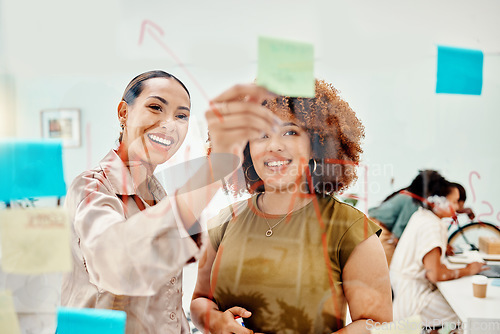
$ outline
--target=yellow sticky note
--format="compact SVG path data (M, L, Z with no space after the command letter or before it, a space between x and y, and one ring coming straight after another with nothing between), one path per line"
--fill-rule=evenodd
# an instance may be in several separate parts
M371 334L422 334L422 320L420 316L416 315L411 317L404 319L388 323L379 323L372 321L371 324L369 319L367 322L367 329L369 329Z
M258 63L257 84L262 86L275 93L282 95L293 97L315 97L314 60L314 49L312 44L265 37L259 37L258 52Z
M0 211L0 230L2 254L1 264L4 272L22 274L38 274L54 272L63 272L71 270L70 234L68 217L66 211L61 208L31 208L27 209L9 209Z
M20 329L16 313L14 307L12 296L10 291L6 290L4 291L0 291L0 328L2 331L2 333L15 334L21 334Z

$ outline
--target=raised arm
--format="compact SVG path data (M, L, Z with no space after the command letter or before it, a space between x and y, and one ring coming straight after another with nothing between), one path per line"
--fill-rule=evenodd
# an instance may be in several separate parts
M357 245L352 252L348 259L343 271L342 277L344 293L348 303L351 316L353 322L335 333L368 333L374 322L388 322L392 321L392 308L390 278L384 251L381 244L376 235L372 235Z
M199 252L199 247L189 235L174 210L175 204L168 197L155 206L130 216L124 210L123 204L101 174L89 172L80 176L71 187L66 202L66 206L73 217L73 227L80 254L75 254L77 261L83 261L88 272L90 281L99 288L118 295L141 296L154 295L170 276L177 273L192 257L196 257ZM131 196L128 201L133 201Z
M233 86L212 100L209 108L205 114L209 131L212 154L209 158L206 167L198 172L199 176L190 180L176 196L179 213L183 221L188 225L193 223L218 189L208 187L205 194L199 191L193 192L203 186L228 175L225 171L232 172L242 163L243 150L249 140L260 137L263 132L269 132L276 122L277 117L268 109L261 104L266 99L275 98L275 95L263 88L253 84L243 84Z
M274 117L270 111L261 105L263 99L274 96L262 88L254 85L238 85L231 88L215 99L206 114L214 152L220 155L207 159L206 165L182 187L167 199L154 206L132 216L126 215L121 201L116 197L116 193L101 174L89 172L77 180L67 201L70 208L70 215L74 217L73 228L81 250L76 259L84 262L92 283L98 287L118 295L142 296L155 294L168 276L179 271L185 263L199 252L198 244L189 236L191 228L220 186L207 186L225 176L225 171L233 171L227 165L228 159L221 159L220 153L231 159L232 166L237 167L246 142L272 127Z

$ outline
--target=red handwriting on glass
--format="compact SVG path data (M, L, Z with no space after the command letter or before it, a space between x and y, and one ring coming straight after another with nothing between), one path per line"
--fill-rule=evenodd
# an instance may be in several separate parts
M50 212L45 213L38 213L30 215L28 223L26 226L28 228L58 228L63 229L65 226L64 216L56 213Z
M484 200L480 202L488 207L489 211L487 212L483 212L479 213L476 217L476 221L477 220L481 222L483 217L494 217L495 210L493 206L489 201L484 201ZM477 177L478 180L482 179L481 178L480 174L476 171L471 171L469 175L469 184L471 191L473 200L472 200L474 204L476 201L476 195L473 180L473 176ZM496 216L496 220L500 222L500 211L498 211Z

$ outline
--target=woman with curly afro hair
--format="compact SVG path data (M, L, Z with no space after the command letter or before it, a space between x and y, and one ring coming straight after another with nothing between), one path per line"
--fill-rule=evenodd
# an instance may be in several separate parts
M359 162L362 151L360 143L364 135L364 127L346 101L342 100L334 86L324 81L316 80L315 98L280 97L263 102L282 122L270 133L263 133L261 137L250 141L244 151L242 165L245 177L246 189L252 196L225 209L209 223L210 244L199 265L198 278L191 306L192 320L203 332L220 333L330 333L344 330L347 304L353 322L345 328L359 333L367 331L374 323L392 320L391 290L387 265L383 249L377 236L381 230L362 213L349 205L338 201L332 194L346 189L357 179L356 166ZM245 327L235 322L235 317L242 317Z

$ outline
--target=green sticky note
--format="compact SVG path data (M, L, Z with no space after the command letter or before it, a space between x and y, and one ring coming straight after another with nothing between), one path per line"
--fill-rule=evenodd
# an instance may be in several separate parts
M314 60L314 49L312 44L265 37L259 37L258 48L258 61L257 84L264 87L277 94L293 97L315 97Z

